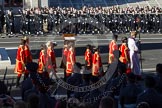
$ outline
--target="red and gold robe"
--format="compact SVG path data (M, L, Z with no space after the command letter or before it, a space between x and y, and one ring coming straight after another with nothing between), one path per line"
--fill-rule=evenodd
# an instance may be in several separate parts
M85 65L88 69L88 67L91 68L92 66L92 53L88 48L85 53L84 60L85 58Z
M57 69L56 64L56 59L55 55L54 50L53 50L50 48L48 48L47 51L46 64L48 72L54 71L55 73L56 71L56 67Z
M96 51L93 55L92 60L92 75L95 76L99 76L100 74L100 70L102 67L101 57Z
M118 46L116 42L113 40L109 43L109 56L108 63L111 64L114 60L114 56L113 52L114 50L118 50Z
M76 61L75 54L75 52L71 50L69 50L67 54L67 58L66 67L66 73L69 74L73 73L74 69L74 65Z
M38 64L38 70L37 68L38 73L43 73L44 70L46 65L46 57L45 50L41 50L39 55Z
M16 64L15 67L14 72L18 74L23 74L25 71L25 63L26 63L25 59L26 61L25 56L25 50L24 52L25 46L23 45L19 45L19 46L17 50L16 60Z
M127 64L129 61L129 55L128 48L126 44L127 43L122 43L119 48L119 49L121 53L121 54L120 58L119 58L122 63Z
M32 56L28 45L26 43L25 47L24 51L25 49L25 64L32 62Z

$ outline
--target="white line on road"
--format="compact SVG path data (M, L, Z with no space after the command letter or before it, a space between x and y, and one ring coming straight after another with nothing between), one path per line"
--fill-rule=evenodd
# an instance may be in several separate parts
M89 41L97 41L95 40L100 41L105 40L103 41L109 40L113 40L110 38L106 38L102 39L96 38L95 39L93 38L84 37L80 38L76 38L76 42L77 40L78 39L78 40L83 42L91 40ZM45 40L41 41L40 39L38 40L39 39L31 41L29 42L31 43L35 43L36 42L37 43L42 42L46 42L49 40ZM162 38L141 38L141 40L150 40L155 39L153 40L158 40L162 39ZM10 41L6 42L1 42L1 44L10 43L10 44L13 43L19 43L19 41L15 41L9 42ZM60 42L64 42L64 40L50 40L53 41ZM88 39L89 39L89 40L88 40Z
M7 50L18 49L18 47L0 47L1 48L5 48ZM153 44L157 43L161 43L159 42L143 42L143 44L153 43L151 44L155 43ZM78 43L77 42L76 47L79 46L85 46L85 44ZM31 46L31 49L38 49L40 47L36 46ZM104 43L101 44L99 42L98 45L108 45L108 42ZM57 45L56 49L60 47L61 47L62 49L63 45ZM141 41L141 43L142 43L142 42Z

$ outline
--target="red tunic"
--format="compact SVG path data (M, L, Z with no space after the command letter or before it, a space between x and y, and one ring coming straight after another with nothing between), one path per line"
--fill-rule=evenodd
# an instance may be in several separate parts
M84 56L85 60L86 64L87 62L86 67L92 67L92 52L90 50L86 50L85 54L85 58Z
M65 63L66 65L68 53L68 49L66 48L64 48L62 57L64 65Z
M101 56L97 53L96 52L93 54L92 61L92 75L95 76L99 76L100 73L98 72L100 72L100 68L102 68Z
M52 71L56 72L56 59L55 55L54 50L53 50L50 48L48 48L47 51L46 64L48 71L48 72Z
M116 42L113 40L109 43L109 58L108 63L111 64L113 62L114 58L113 52L114 50L118 50L118 46Z
M32 62L32 56L28 45L25 45L25 64Z
M25 71L25 50L24 52L25 46L21 45L19 45L17 52L16 59L16 63L14 72L20 74L24 73Z
M46 60L45 62L46 56L44 50L41 50L39 55L38 64L38 70L36 70L40 73L42 73L44 71L45 67L45 64Z
M119 48L120 52L121 51L120 61L125 64L127 64L129 61L129 55L128 48L126 44L127 43L122 43L120 47Z
M67 54L67 58L66 67L66 73L70 74L69 73L71 74L74 70L74 65L76 61L75 54L75 52L71 50L69 50Z

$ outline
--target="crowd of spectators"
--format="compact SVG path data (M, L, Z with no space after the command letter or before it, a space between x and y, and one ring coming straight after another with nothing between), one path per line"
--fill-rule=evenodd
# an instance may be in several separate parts
M161 108L162 104L162 95L161 97L162 91L162 86L161 82L162 76L162 64L157 64L156 67L156 76L146 75L144 78L144 84L143 86L143 81L139 80L133 73L126 74L126 69L124 69L124 67L119 65L113 76L106 84L106 88L97 88L94 90L89 91L85 92L67 91L67 97L65 98L58 99L54 97L51 97L51 95L47 88L51 85L51 81L48 82L46 78L46 80L36 72L37 67L38 67L37 63L31 62L33 63L27 64L27 68L30 73L30 77L29 77L23 81L20 87L22 96L22 100L16 100L11 96L7 93L7 88L3 81L0 82L0 107L3 108ZM76 85L79 87L90 86L88 85L95 84L98 80L99 82L99 78L93 77L88 74L80 74L81 68L82 68L81 64L77 62L76 65L76 69L73 71L79 71L74 73L71 77L67 79L67 83L71 84L72 85ZM98 95L105 93L106 92L109 91L109 93L101 96ZM112 71L111 65L108 67L111 69L106 72ZM87 99L93 99L90 101L84 101ZM57 78L56 83L58 79Z

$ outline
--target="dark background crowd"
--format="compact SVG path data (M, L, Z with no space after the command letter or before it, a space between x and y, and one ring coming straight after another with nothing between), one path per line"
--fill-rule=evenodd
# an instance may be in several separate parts
M64 8L60 7L46 8L48 7L40 8L22 9L16 10L16 11L11 9L7 10L5 10L1 9L0 14L0 31L1 33L5 33L8 35L12 35L17 33L26 34L34 34L55 33L57 34L64 33L89 34L98 34L107 33L111 31L115 33L127 33L133 30L137 30L143 33L161 33L162 31L162 20L161 22L162 17L161 12L162 12L161 8L155 6L153 7L145 6L147 7L128 7L124 8L116 7L107 8L98 6L99 7L94 7L84 6L80 9L76 9L72 7L68 7Z
M55 80L47 79L46 73L44 72L43 76L37 73L38 64L33 62L32 63L25 65L30 74L30 76L24 80L21 84L20 89L22 100L16 100L12 97L7 89L7 87L1 79L0 84L0 107L3 108L161 108L162 104L162 85L161 81L162 77L162 64L156 64L156 76L147 75L143 76L144 80L139 79L132 73L126 73L126 68L122 65L118 63L117 69L114 71L113 67L114 63L110 65L107 71L108 75L113 72L113 76L105 83L103 87L88 91L84 92L80 92L67 90L67 97L61 98L51 97L51 92L54 92L50 88L51 85L57 85L57 83L60 79ZM75 64L76 67L72 76L68 78L66 82L71 85L79 87L84 87L92 85L98 82L99 78L90 76L89 74L80 74L81 68L82 70L82 66L78 61ZM56 92L60 91L56 88Z

